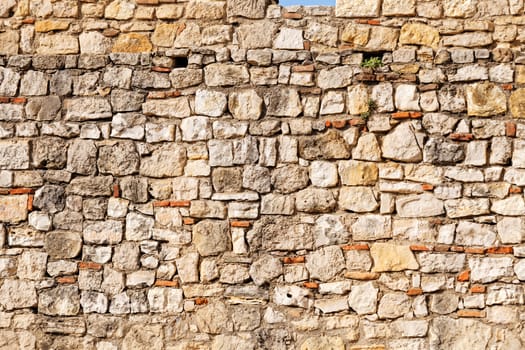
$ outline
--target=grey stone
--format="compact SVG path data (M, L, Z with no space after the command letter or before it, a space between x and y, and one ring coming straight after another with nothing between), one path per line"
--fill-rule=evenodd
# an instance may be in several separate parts
M44 290L40 293L38 303L38 312L46 315L55 316L73 316L78 314L80 310L80 295L77 287L73 285L69 286L65 285L66 286L59 286L49 289Z
M328 281L335 277L345 266L345 262L343 254L341 250L338 246L328 246L319 249L311 253L306 256L306 267L310 274L310 278L318 279L322 281Z
M54 185L46 185L36 190L33 204L35 207L52 214L63 210L65 206L65 191L63 187Z
M96 165L97 149L94 142L90 140L85 140L75 139L70 145L68 149L67 158L67 170L71 172L80 174L85 175L89 175L93 174L96 170Z
M193 227L193 241L197 249L202 256L207 256L216 255L231 249L231 239L230 239L228 223L224 221L210 220L201 221Z
M82 246L82 240L79 234L74 232L68 231L53 231L45 234L45 244L44 244L46 252L54 259L65 259L74 258L80 253Z
M179 176L183 174L184 167L186 163L186 149L184 146L173 143L169 143L160 147L153 152L151 157L143 159L140 166L140 174L143 176L153 177L157 178Z

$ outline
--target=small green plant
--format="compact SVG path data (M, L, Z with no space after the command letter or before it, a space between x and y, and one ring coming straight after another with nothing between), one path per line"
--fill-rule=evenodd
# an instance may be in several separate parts
M382 60L381 58L377 56L372 56L374 57L370 57L364 60L361 64L362 67L367 68L374 69L382 66Z
M361 113L360 117L365 120L369 120L368 119L374 112L377 108L377 104L373 99L369 99L368 102L368 110L365 112Z

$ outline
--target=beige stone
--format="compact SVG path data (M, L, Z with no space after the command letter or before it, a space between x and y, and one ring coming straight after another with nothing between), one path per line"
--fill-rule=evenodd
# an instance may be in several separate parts
M512 93L509 100L509 106L513 117L518 118L525 118L525 88L519 88Z
M399 35L399 30L397 29L387 27L373 26L370 33L369 39L367 43L363 49L367 51L392 51L396 48Z
M264 18L267 5L267 1L263 0L254 0L250 1L240 0L228 0L227 3L227 13L228 17L239 16L253 19L257 19Z
M472 16L476 13L477 7L477 0L443 0L444 15L447 17L459 17L463 18Z
M120 35L117 39L112 49L112 52L131 53L135 53L148 52L152 51L153 47L147 35L138 33L126 33Z
M17 195L13 196L0 196L0 221L3 222L15 223L26 220L28 211L27 209L28 199L28 195Z
M18 53L19 35L17 31L9 30L4 32L0 32L0 55L15 55Z
M67 30L69 27L70 23L69 21L49 20L41 20L35 22L35 31L38 32L46 32L63 30Z
M38 40L37 51L38 54L59 55L71 54L75 54L79 53L79 45L78 38L75 36L67 34L49 34L40 36Z
M305 340L301 345L300 350L318 350L322 349L327 350L344 350L345 346L343 341L341 337L337 336L315 336L317 337L312 337Z
M341 38L342 40L355 46L365 46L369 40L370 30L367 26L352 23L348 23L342 33Z
M123 20L127 20L132 18L134 13L135 7L134 3L123 0L116 0L107 5L105 9L105 17L111 19Z
M352 160L348 161L341 161L338 166L339 172L341 179L341 183L344 185L348 185L352 186L357 185L373 185L377 182L379 170L376 164L371 162L367 162Z
M197 0L193 0L186 4L186 17L191 18L207 20L215 20L222 19L226 12L226 2L220 1Z
M156 15L158 19L176 19L181 18L184 12L184 5L166 4L167 5L162 5L157 8L156 11Z
M336 17L375 17L379 15L380 7L380 0L336 0L336 7L335 11Z
M386 272L393 271L414 270L420 268L409 246L386 243L374 243L370 249L370 253L374 262L374 265L372 269L373 272Z
M158 23L155 28L155 30L152 35L151 38L152 43L157 46L170 47L173 45L177 32L181 26L179 24L167 23Z
M506 96L502 89L498 86L491 83L486 82L482 83L477 83L466 87L467 112L469 116L494 116L506 112L507 110Z
M382 9L382 16L411 16L415 15L416 7L416 0L383 0Z
M401 29L399 40L400 44L415 45L420 45L427 46L431 47L435 49L438 47L440 38L438 30L433 27L420 23L406 23Z
M348 87L348 93L347 106L349 114L358 115L369 111L369 99L367 87L364 85L356 85Z

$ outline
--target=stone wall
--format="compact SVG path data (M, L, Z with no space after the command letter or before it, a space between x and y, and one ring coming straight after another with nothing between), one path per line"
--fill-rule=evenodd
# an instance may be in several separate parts
M525 347L524 314L525 239L525 124L519 119L525 116L525 19L522 0L339 0L336 8L284 8L257 0L175 2L171 0L0 0L0 295L0 349L173 350L238 350L521 349Z

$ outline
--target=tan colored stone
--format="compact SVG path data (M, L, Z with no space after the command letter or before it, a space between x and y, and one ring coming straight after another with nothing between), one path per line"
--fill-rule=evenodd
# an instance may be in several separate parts
M184 5L165 4L167 5L162 5L158 7L156 11L156 15L158 19L177 19L182 17L184 10Z
M227 13L228 17L235 16L240 16L253 19L265 18L265 12L267 5L267 1L263 0L254 0L250 1L240 0L227 0Z
M392 51L396 48L399 35L399 30L394 28L374 26L371 30L368 42L363 49L367 51Z
M365 46L369 39L370 30L367 26L351 23L349 23L342 32L341 39L346 42L352 44L356 46Z
M116 0L107 5L105 9L105 17L110 19L125 20L131 19L133 17L135 6L132 2L130 2L123 0Z
M39 54L57 55L68 54L79 54L79 44L78 39L76 36L65 34L49 34L49 35L41 35L38 41L37 52Z
M157 46L170 47L173 45L177 32L181 26L175 22L175 24L171 23L157 23L155 30L152 35L151 38L152 43Z
M379 15L381 0L336 0L336 7L335 11L336 17L376 17Z
M459 17L463 18L472 16L476 13L477 7L477 0L444 0L443 3L444 13L445 17Z
M0 222L4 222L15 223L26 220L28 211L27 209L28 195L17 195L15 196L0 196Z
M375 163L351 160L349 161L341 161L338 166L339 173L341 178L341 183L344 185L348 185L352 186L357 185L374 185L378 178L378 168Z
M382 7L382 16L411 16L415 15L416 7L416 0L383 0Z
M214 20L221 19L225 16L226 10L226 2L220 1L196 0L191 0L186 6L186 18L202 19L209 20Z
M406 23L401 29L399 41L402 44L413 45L411 44L418 45L428 46L435 49L438 47L440 38L438 30L433 27L420 23Z
M112 52L132 53L151 52L153 47L147 35L143 34L135 33L126 33L119 36L112 49Z
M19 35L17 31L9 30L4 32L0 33L0 55L14 55L18 54Z
M409 246L405 246L387 243L374 243L370 249L370 253L374 262L374 267L372 268L372 272L387 272L392 271L415 270L419 268L419 266Z
M507 106L505 93L503 91L500 87L491 83L485 82L483 83L477 83L466 87L466 95L468 115L471 116L492 116L507 112Z
M369 99L367 87L364 85L355 85L348 87L348 96L347 103L348 113L355 115L359 115L365 113L369 111Z
M513 117L518 118L525 118L525 88L521 88L516 90L511 94L509 101L510 110L512 114Z
M323 349L328 350L344 350L345 346L343 341L341 337L337 336L315 336L317 337L312 337L305 340L301 345L300 350L319 350Z
M42 20L40 21L36 21L35 26L35 28L34 26L36 32L46 32L63 30L67 30L69 27L70 23L69 21L49 20Z
M516 68L516 76L515 80L516 84L525 84L525 65L517 65Z

